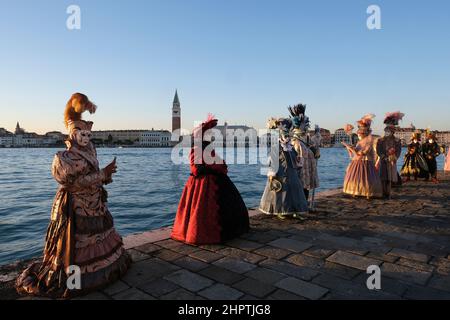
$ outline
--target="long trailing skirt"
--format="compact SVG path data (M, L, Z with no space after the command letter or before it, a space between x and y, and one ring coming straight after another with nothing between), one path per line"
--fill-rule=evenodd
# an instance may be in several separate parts
M249 231L249 218L247 208L238 190L226 174L211 173L195 176L190 176L183 191L175 219L171 237L176 240L191 244L199 245L210 244L218 244L236 237Z
M345 178L344 183L343 192L354 196L377 197L382 197L382 186L379 174L376 170L374 162L369 160L363 160L359 159L357 160L352 160L347 169Z
M100 198L103 191L102 187L92 194L92 200L97 200L101 210L95 216L82 216L76 214L80 209L79 204L84 202L87 198L75 196L64 188L60 188L55 197L52 210L52 218L47 230L43 261L29 266L16 280L16 288L19 293L58 298L69 298L84 294L104 287L115 281L126 272L131 261L123 246L122 239L113 227L113 219L109 211ZM66 271L69 266L79 266L81 273L81 289L67 289L67 276Z
M268 180L262 197L260 203L259 210L265 214L276 215L289 215L298 214L300 215L308 212L308 204L304 194L303 187L296 169L287 166L286 171L286 176L275 178L280 181L282 185L281 191L277 192L271 190L271 185L269 180Z
M302 143L300 147L302 148L303 159L302 163L303 165L301 169L302 170L298 170L299 177L303 185L303 189L311 190L315 189L319 187L319 181L317 164L317 160L314 156L314 154L311 149Z
M404 176L416 176L420 178L427 178L428 176L428 167L427 163L421 154L417 153L411 154L409 153L405 155L405 160L401 170L401 175Z

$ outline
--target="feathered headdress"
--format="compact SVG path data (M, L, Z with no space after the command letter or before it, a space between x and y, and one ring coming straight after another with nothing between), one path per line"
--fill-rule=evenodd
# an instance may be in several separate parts
M361 118L357 123L358 123L358 127L370 127L375 116L374 114L367 114Z
M316 124L315 127L315 134L320 134L320 130L321 130L320 126Z
M81 121L81 116L83 112L88 111L92 114L96 112L97 106L89 100L87 96L83 94L79 93L74 93L69 100L66 105L64 116L65 124L67 128L70 121Z
M419 131L417 131L413 133L411 137L411 141L415 139L419 141L421 141L421 132Z
M70 134L74 129L91 130L93 122L88 121L82 121L82 112L88 111L92 114L96 112L97 106L89 100L87 96L83 94L79 93L74 93L69 100L66 105L64 116L64 123Z
M291 119L287 118L282 118L278 120L278 126L281 132L285 133L289 133L289 132L292 127L293 123Z
M436 134L433 132L428 128L426 130L426 135L427 139L431 139L436 140Z
M309 117L305 116L306 106L305 104L298 104L293 106L293 107L289 106L288 109L292 118L292 124L294 128L299 129L304 132L308 130L310 126L310 122Z
M299 103L301 104L294 105L293 107L289 106L288 109L292 117L299 117L300 115L304 115L306 110L306 106L307 105Z
M344 131L345 131L347 135L351 135L353 133L354 127L352 124L348 124L344 127Z
M208 130L217 126L218 121L213 114L209 113L206 120L194 129L193 132L194 138L197 139L203 138L205 132Z
M267 124L267 128L271 130L279 128L278 127L278 120L275 118L271 117L268 121Z
M406 114L399 112L401 111L398 111L394 112L386 113L384 121L384 124L393 126L397 126L398 125L400 120L402 120L405 115Z
M358 133L363 134L370 134L371 132L371 127L370 129L373 120L375 117L375 115L373 114L366 114L366 115L362 117L358 122L357 120L358 128Z

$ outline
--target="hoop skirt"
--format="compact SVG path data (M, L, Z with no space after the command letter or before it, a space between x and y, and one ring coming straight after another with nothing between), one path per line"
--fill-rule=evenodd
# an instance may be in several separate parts
M358 142L355 149L360 154L356 154L353 158L347 169L344 182L343 192L354 196L377 197L382 197L382 186L380 177L375 167L375 157L374 142L371 135Z
M301 215L308 212L308 203L305 197L303 184L299 177L298 169L296 159L297 155L294 150L285 151L280 147L278 156L271 153L269 160L269 176L272 176L281 183L281 189L277 192L272 189L270 179L268 179L263 195L260 202L259 210L264 213L270 215L281 215L285 216L292 215Z
M190 244L200 245L209 244L218 244L234 238L249 231L249 218L247 208L239 192L227 175L227 166L225 163L221 164L198 164L194 161L196 146L191 151L191 174L183 190L174 223L171 237L175 240L181 241Z
M92 145L91 150L84 151L73 148L67 151L57 153L53 161L52 174L60 185L54 200L51 213L51 221L48 227L46 236L43 261L30 266L16 279L16 288L19 293L60 298L68 298L80 295L106 286L119 278L126 272L131 261L123 246L122 238L115 230L112 217L106 203L106 192L103 186L105 179L103 171L99 170L95 150ZM67 271L68 266L77 266L81 272L81 289L68 289L66 284L68 276Z
M427 163L421 153L422 151L420 144L411 143L408 147L408 150L404 158L404 163L401 170L401 175L407 177L412 176L420 178L426 178L429 176L428 167Z

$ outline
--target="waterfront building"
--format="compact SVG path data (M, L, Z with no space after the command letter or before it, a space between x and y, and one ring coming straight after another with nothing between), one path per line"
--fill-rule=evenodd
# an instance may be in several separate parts
M146 147L169 147L170 145L171 133L166 130L155 130L116 130L96 131L92 131L94 143L100 144L111 145L111 144L118 145L141 146Z
M421 134L422 138L425 131L426 130L420 129L416 129L412 124L410 127L404 128L397 128L395 133L394 136L401 140L402 146L405 146L409 144L413 133L417 132Z
M138 145L141 138L142 133L149 130L103 130L101 131L92 131L92 137L95 143L112 144L119 144L134 145Z
M450 131L435 131L437 140L439 144L443 144L447 146L450 146Z
M321 147L328 147L332 145L332 135L329 129L320 128L320 133L322 138ZM310 137L314 136L315 135L315 131L314 130L310 130L309 133Z
M14 136L12 132L10 132L3 128L0 128L0 147L10 147L14 144L13 143Z
M65 141L68 137L67 135L62 133L58 131L57 131L46 132L45 136L50 142L50 139L52 139L56 141L56 143L61 143Z
M337 129L334 134L334 145L337 146L342 146L341 143L343 142L348 144L352 144L352 136L348 135L343 128L339 128L341 129Z
M410 142L412 134L416 132L421 134L421 138L423 142L426 137L426 129L416 129L412 124L410 127L402 128L398 128L396 132L395 131L395 136L401 140L403 146L407 146ZM434 131L432 130L436 135L437 140L439 144L450 145L450 131Z
M150 131L145 131L141 133L141 138L140 136L139 144L140 146L149 147L169 147L171 144L171 135L172 135L169 131L165 130L154 130Z
M15 130L15 134L14 132L15 135L25 134L25 130L21 128L19 122L17 122Z
M214 140L213 143L214 147L220 147L224 146L229 147L256 147L258 142L258 134L257 130L253 128L246 125L230 125L226 122L224 122L224 125L219 125L213 128L219 130L222 138L222 140Z

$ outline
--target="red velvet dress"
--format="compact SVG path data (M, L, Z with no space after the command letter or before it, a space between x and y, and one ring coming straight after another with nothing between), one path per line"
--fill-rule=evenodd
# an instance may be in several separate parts
M225 163L221 164L205 164L203 160L199 162L194 161L198 156L195 150L199 150L194 147L191 151L190 157L191 169L191 174L183 191L177 212L172 233L172 238L176 240L196 245L221 243L245 233L249 231L249 219L247 209L237 189L227 175L227 166ZM199 154L201 157L201 150ZM214 150L212 154L214 157Z

